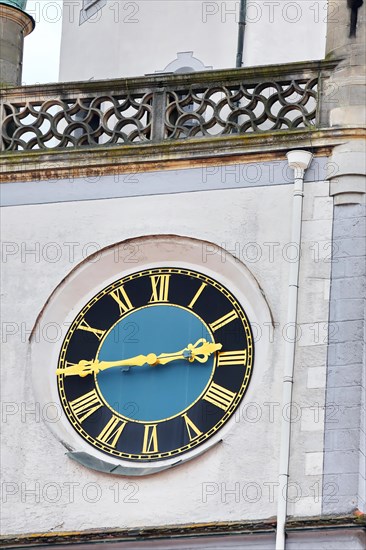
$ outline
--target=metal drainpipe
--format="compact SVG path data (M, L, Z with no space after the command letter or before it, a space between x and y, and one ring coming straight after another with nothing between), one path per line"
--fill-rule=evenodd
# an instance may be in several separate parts
M302 222L302 213L304 178L305 171L309 166L313 156L310 152L302 150L293 150L286 154L289 166L294 170L293 203L291 238L291 243L296 244L298 252L297 262L290 262L287 319L288 338L285 343L285 360L283 378L283 386L282 409L290 404L289 409L289 414L286 419L282 416L280 450L279 479L279 487L277 512L276 550L285 550L285 529L287 513L287 496L288 486L291 428L291 409L294 368L298 293Z
M242 67L243 61L243 56L244 40L246 20L246 0L240 0L239 14L238 31L238 42L237 47L236 64L236 68Z

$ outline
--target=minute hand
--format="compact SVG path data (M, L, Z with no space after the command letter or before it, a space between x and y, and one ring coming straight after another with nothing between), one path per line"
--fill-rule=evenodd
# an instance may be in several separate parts
M158 356L152 353L147 355L139 355L131 358L118 361L103 361L95 360L89 361L83 360L76 364L64 369L57 369L56 374L64 374L65 376L76 375L84 377L90 374L97 374L101 371L111 368L125 366L142 366L146 364L153 366L160 364L164 365L170 362L181 359L185 359L192 363L195 360L201 363L206 362L209 356L222 348L222 344L209 343L205 339L201 338L194 344L190 344L181 351L174 353L163 353Z
M114 367L129 366L142 366L149 362L152 355L156 360L156 355L152 354L148 355L139 355L131 358L118 361L106 362L108 361L99 361L98 359L87 361L89 360L80 360L78 363L64 369L57 369L55 374L62 374L66 376L77 375L81 377L85 377L90 374L97 374L101 371Z

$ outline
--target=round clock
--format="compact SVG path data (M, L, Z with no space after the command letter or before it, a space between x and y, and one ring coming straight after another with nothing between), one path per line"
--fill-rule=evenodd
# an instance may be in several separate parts
M250 379L254 354L252 333L248 319L240 303L228 289L212 277L198 271L173 265L136 271L114 281L94 295L85 305L71 323L62 344L55 376L62 407L73 429L93 448L115 458L142 463L165 460L182 455L207 441L232 417L244 395Z

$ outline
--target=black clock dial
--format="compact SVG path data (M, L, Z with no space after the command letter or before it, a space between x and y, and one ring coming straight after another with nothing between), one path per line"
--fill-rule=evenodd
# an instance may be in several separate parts
M214 435L234 413L246 391L251 376L254 354L252 332L245 312L230 291L212 278L192 270L171 267L144 270L122 278L102 290L89 301L73 321L62 345L57 372L58 389L62 405L69 420L79 435L96 448L110 455L132 461L156 461L173 457L193 449Z

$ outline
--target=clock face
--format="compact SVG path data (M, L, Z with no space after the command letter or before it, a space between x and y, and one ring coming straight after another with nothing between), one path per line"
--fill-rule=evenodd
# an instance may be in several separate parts
M79 435L98 450L121 459L138 462L148 462L168 459L185 453L198 446L214 435L232 416L243 397L250 379L254 354L252 333L245 312L230 291L212 278L192 270L166 267L141 271L118 280L102 290L89 301L71 324L61 348L57 371L57 382L60 399L68 419Z

